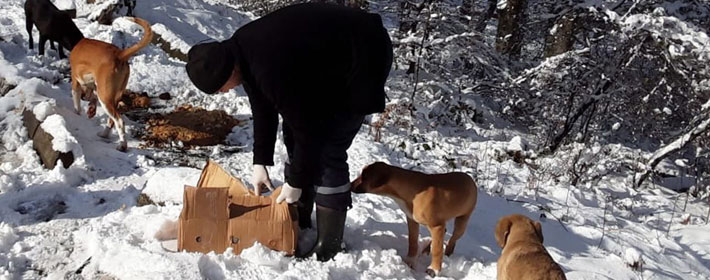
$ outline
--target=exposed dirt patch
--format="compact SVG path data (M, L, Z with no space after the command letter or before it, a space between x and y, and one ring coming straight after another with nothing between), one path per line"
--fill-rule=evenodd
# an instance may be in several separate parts
M137 201L137 206L154 205L161 206L165 206L165 203L163 202L159 202L157 203L152 200L149 196L143 193L142 193L138 196Z
M148 117L146 133L143 138L149 146L161 146L180 141L187 146L207 146L220 144L224 142L226 136L231 132L233 127L239 125L240 121L221 110L208 111L200 107L193 107L189 105L182 105L172 112L165 115L157 114Z
M123 95L117 106L120 113L124 113L130 111L141 109L146 109L150 107L151 103L151 98L144 92L138 93L134 92L126 91Z

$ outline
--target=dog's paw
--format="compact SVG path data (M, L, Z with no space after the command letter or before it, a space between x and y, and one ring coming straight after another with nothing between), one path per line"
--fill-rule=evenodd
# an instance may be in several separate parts
M96 114L96 106L95 104L92 106L90 105L87 110L87 117L89 118L93 118Z
M439 271L434 269L430 267L428 269L427 267L426 273L431 277L437 277L439 275Z
M406 256L403 261L412 269L415 269L417 258L416 256Z
M108 129L104 129L96 133L97 136L103 138L108 138L110 133L110 128L106 128Z
M456 244L447 244L446 247L444 254L447 256L451 256L453 254Z
M123 152L127 152L127 146L126 142L121 142L116 148L118 151Z

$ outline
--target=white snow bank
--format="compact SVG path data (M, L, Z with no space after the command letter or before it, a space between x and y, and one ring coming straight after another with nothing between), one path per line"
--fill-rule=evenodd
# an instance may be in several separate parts
M640 253L639 252L639 251L632 247L630 247L625 250L624 257L625 263L630 266L640 265L641 261L642 263L642 258Z
M18 237L15 233L12 227L4 223L0 223L0 252L7 252L11 249Z
M33 109L32 110L35 116L40 122L44 121L47 117L56 113L56 111L54 108L56 102L52 100L48 100L46 101L40 102L39 104L35 105Z
M177 35L169 29L164 25L159 23L155 23L152 27L153 32L161 36L162 39L169 43L171 48L175 50L178 50L183 53L187 54L191 46Z
M87 18L91 20L95 20L96 19L100 16L103 11L111 5L118 3L118 0L107 0L105 1L101 1L97 3L92 5L91 11L88 15ZM81 14L79 9L77 12L78 15ZM86 5L90 5L92 4L88 4Z
M50 100L52 100L41 94L47 90L46 82L37 78L33 78L25 80L18 79L19 82L15 88L7 93L0 101L0 119L4 119L8 113L16 109L21 109L17 112L21 113L23 108L32 109L37 104ZM0 59L0 65L3 63ZM0 66L0 72L3 68ZM53 100L48 102L54 102Z
M0 53L0 78L4 78L7 82L12 84L16 84L20 82L21 78L18 74L18 71L16 67L10 64L6 61L2 59L4 55L1 51Z
M61 10L69 10L76 9L76 4L75 6L74 0L53 0L54 3L57 8Z
M175 204L182 204L184 185L190 185L195 186L201 174L201 170L187 167L166 167L158 170L153 176L149 178L143 191L149 198L155 202L163 202Z
M46 118L44 122L41 124L41 128L53 137L52 146L55 151L64 152L71 152L75 155L82 155L81 147L77 141L66 128L66 124L64 118L58 114L54 114Z
M174 47L186 52L184 44L193 45L206 39L223 40L230 38L239 27L254 19L253 15L237 11L231 8L221 4L206 3L202 1L191 1L156 0L152 1L137 1L136 15L150 21L158 33ZM168 29L171 33L165 33Z
M521 151L525 151L527 148L527 143L519 136L514 136L508 143L506 150L510 152Z

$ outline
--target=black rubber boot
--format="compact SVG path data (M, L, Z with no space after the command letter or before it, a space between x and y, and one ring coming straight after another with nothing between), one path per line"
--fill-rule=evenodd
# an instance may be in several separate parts
M343 250L341 245L343 240L343 234L346 215L346 211L341 211L320 206L317 206L316 215L317 213L317 240L313 248L297 257L302 258L306 258L316 254L318 260L324 262L332 259L335 255Z
M298 212L299 226L301 230L312 228L311 214L313 210L314 202L315 191L313 189L303 188L302 194L299 200L298 207L297 206Z

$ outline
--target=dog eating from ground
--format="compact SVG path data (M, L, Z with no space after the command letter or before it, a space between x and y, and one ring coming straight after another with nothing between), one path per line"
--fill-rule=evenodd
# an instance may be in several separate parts
M502 248L502 252L497 264L497 280L516 280L520 279L535 280L562 280L566 278L562 269L551 257L543 245L543 238L541 224L522 215L516 214L502 217L496 225L495 234L495 238L498 244Z
M424 252L430 251L432 257L430 265L426 272L433 277L439 274L442 266L443 254L448 256L453 253L456 243L464 233L470 216L475 208L477 200L477 186L471 177L463 173L458 172L442 174L426 174L391 166L381 162L377 162L367 166L362 170L361 175L352 182L352 192L357 193L369 193L381 195L392 198L406 214L407 218L409 241L408 253L405 262L413 268L419 253L418 248L419 224L426 225L431 233L432 239L430 245L425 248ZM446 222L454 218L454 230L444 252L444 240L446 229Z
M74 23L69 13L60 10L48 0L27 0L24 6L26 21L26 29L29 35L29 49L34 49L34 42L32 34L33 26L36 26L40 34L39 41L39 54L44 55L46 41L50 40L50 46L55 50L54 42L58 42L58 53L61 60L66 57L63 50L65 48L70 51L74 48L77 43L85 37L82 34Z
M87 112L87 117L92 118L96 112L96 99L108 115L107 127L97 135L106 139L115 123L120 142L116 148L120 151L126 151L127 147L124 124L117 107L126 88L130 72L128 59L151 42L152 36L150 24L141 18L128 18L144 28L144 35L138 43L126 49L121 49L109 43L86 38L81 40L74 48L71 53L70 61L72 84L72 92L75 110L77 114L81 114L80 99L88 99L90 103ZM93 95L94 90L98 99Z

